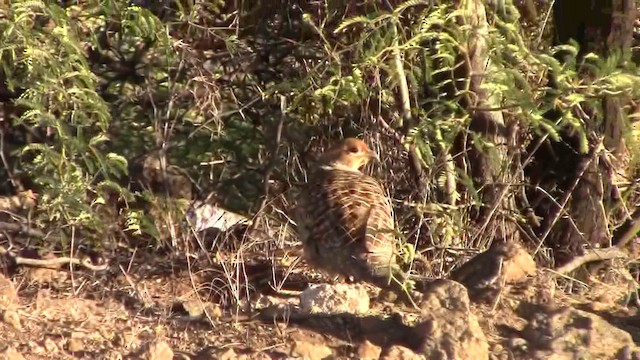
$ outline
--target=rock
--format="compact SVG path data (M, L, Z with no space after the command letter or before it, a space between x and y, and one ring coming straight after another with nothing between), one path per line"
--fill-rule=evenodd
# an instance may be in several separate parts
M82 340L78 338L69 338L67 342L67 350L73 353L74 352L79 352L83 350L84 349L84 345Z
M291 349L291 355L301 357L306 360L321 360L330 357L332 354L332 350L328 346L321 344L316 344L306 341L295 341Z
M22 326L20 320L20 318L17 312L13 310L0 311L2 314L2 321L7 324L11 326L14 330L21 330Z
M374 344L367 340L365 340L359 344L357 351L358 359L379 359L382 352L382 348Z
M310 313L338 314L342 313L361 314L365 313L369 310L370 300L365 288L361 285L337 284L335 285L322 284L312 286L305 290L300 295L300 307L303 312Z
M16 289L12 281L8 279L0 273L0 310L11 309L17 307L19 303Z
M41 355L46 354L47 351L44 348L44 347L34 341L29 341L27 345L29 350L29 353L32 354L37 355Z
M175 303L172 307L172 311L173 311L179 314L183 314L187 315L190 320L197 320L206 318L206 314L213 319L221 318L222 314L222 310L219 304L216 304L208 302L201 302L197 300L183 300Z
M150 345L144 357L148 360L172 360L174 355L174 354L171 348L165 341L159 340Z
M425 357L417 354L410 349L399 345L394 345L385 350L385 352L381 355L380 360L425 360Z
M534 276L537 271L537 267L535 261L528 251L518 244L516 243L510 243L510 249L504 253L506 254L503 265L504 281L507 284L512 284L524 281L530 276Z
M44 349L50 354L57 351L58 350L58 346L56 344L51 338L48 337L44 340L43 345Z
M25 359L20 352L18 352L15 348L11 347L10 347L3 351L0 355L0 360L25 360Z
M421 341L418 352L424 355L429 359L473 359L480 360L489 358L488 343L475 315L471 312L469 299L466 289L459 283L448 280L440 280L431 284L425 293L419 305L422 310L421 319L412 329L413 336L418 337Z
M225 350L220 354L218 354L217 358L220 360L231 360L239 358L234 349L230 348Z
M504 285L518 283L535 274L537 269L535 262L529 253L520 245L516 243L495 240L491 245L489 249L477 255L452 272L450 278L464 285L469 290L469 295L473 301L493 301Z
M16 289L13 282L0 273L0 320L16 330L20 330L22 328L19 315L18 316L17 310L19 306L19 300Z
M559 359L573 359L577 357L600 359L611 359L616 358L627 352L638 351L630 334L612 325L597 315L569 307L554 307L529 304L523 304L517 309L521 316L530 321L522 331L523 338L527 340L529 345L536 353L536 357Z

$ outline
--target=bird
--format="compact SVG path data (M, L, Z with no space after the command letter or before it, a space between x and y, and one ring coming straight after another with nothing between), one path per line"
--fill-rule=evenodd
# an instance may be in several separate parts
M330 274L342 276L357 281L368 282L380 288L393 291L406 300L405 285L408 279L399 266L396 257L398 246L394 231L395 225L393 209L391 200L378 180L361 172L362 168L373 160L380 161L377 155L364 141L354 138L347 138L340 141L321 155L317 164L311 171L308 180L298 198L295 218L298 234L303 245L303 254L309 264Z
M487 250L477 255L451 272L450 279L459 282L467 288L471 300L475 302L494 302L507 284L515 283L523 280L528 276L535 274L536 270L536 265L534 260L522 246L517 243L501 239L495 239Z

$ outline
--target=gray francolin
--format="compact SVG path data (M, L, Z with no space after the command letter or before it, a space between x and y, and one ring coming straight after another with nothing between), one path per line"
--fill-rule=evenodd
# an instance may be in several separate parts
M348 137L332 147L321 156L316 168L312 170L309 179L298 200L296 215L298 233L303 244L304 254L309 264L331 274L352 278L357 281L366 281L384 289L391 289L406 300L406 294L402 285L405 281L405 276L397 265L396 258L397 242L394 235L394 219L391 201L377 180L362 173L360 169L377 156L363 141Z

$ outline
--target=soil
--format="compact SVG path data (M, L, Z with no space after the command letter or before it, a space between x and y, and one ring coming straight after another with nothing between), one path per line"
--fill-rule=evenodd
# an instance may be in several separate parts
M0 282L0 304L4 303L4 321L0 323L0 352L8 359L198 359L285 359L302 358L319 359L378 358L381 348L361 331L352 331L343 317L327 317L321 322L310 322L292 318L256 316L260 307L297 301L297 293L311 283L336 281L325 278L308 268L303 261L284 261L285 256L274 261L281 266L272 266L274 258L246 263L235 270L230 259L238 256L217 254L217 266L200 259L133 251L119 258L109 259L108 270L93 272L76 265L73 272L67 267L52 269L23 266L5 271L6 278ZM504 293L494 304L473 304L472 308L489 343L490 356L495 359L534 358L515 354L512 350L515 335L528 324L515 309L524 300L523 294ZM616 319L627 329L632 328L637 307L618 301L629 292L625 284L607 285L603 283L577 295L567 295L566 289L556 290L550 302L558 304L570 304L599 314L615 323ZM382 328L389 325L383 320L395 316L408 316L413 310L402 305L385 300L371 287L372 307L367 316L380 319ZM530 282L526 292L529 298L546 289L550 282ZM231 306L233 294L238 294L240 307ZM386 358L412 358L396 354Z

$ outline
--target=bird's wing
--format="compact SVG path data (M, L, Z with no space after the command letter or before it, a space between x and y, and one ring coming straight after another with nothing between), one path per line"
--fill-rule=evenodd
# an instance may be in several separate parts
M327 174L323 182L325 192L321 195L329 205L325 217L335 225L333 236L339 239L343 239L360 244L366 248L367 252L375 252L379 242L386 242L393 241L393 236L390 232L394 227L393 214L390 200L379 183L373 178L359 173L339 170L335 170ZM389 248L389 244L383 244L379 247Z
M349 171L331 170L318 172L313 181L309 183L301 198L301 213L306 222L306 229L309 241L322 242L325 247L332 248L339 248L363 238L366 230L366 216L369 209L365 199L361 196L360 183L360 175Z
M380 264L390 263L395 263L396 241L394 231L394 219L391 201L377 181L372 178L368 178L366 187L369 206L366 219L363 244L369 254L369 262L374 262Z

